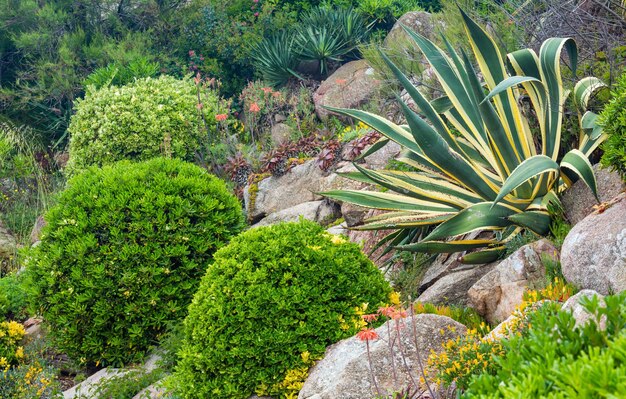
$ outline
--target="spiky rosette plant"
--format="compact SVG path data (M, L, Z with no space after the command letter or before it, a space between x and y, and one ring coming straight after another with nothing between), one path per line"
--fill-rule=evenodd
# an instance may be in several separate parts
M461 10L466 33L478 65L477 71L465 52L457 53L444 38L447 53L426 38L405 28L429 62L445 93L444 97L429 101L414 87L406 76L382 53L383 58L419 108L419 115L398 98L409 126L399 126L380 116L359 110L328 108L361 121L406 148L400 160L417 172L383 170L375 171L355 165L358 170L347 177L378 184L388 192L332 191L323 193L330 198L388 211L367 221L360 229L398 229L381 241L404 250L432 253L472 251L461 258L468 263L483 263L498 257L504 249L504 243L525 229L541 235L548 233L550 222L548 203L558 201L557 194L580 178L596 193L596 182L588 157L606 136L595 123L596 114L585 110L590 96L604 84L596 78L588 77L578 82L573 91L580 118L579 147L559 159L564 103L570 93L562 83L560 55L567 50L570 67L576 72L577 52L575 41L565 38L552 38L545 41L538 54L532 49L519 50L504 57L491 37ZM529 96L532 112L523 112L517 101L522 95ZM535 121L540 131L540 145L536 147L530 125ZM467 239L467 233L482 231L478 239ZM421 238L418 242L409 242L417 236ZM417 228L427 233L416 235Z

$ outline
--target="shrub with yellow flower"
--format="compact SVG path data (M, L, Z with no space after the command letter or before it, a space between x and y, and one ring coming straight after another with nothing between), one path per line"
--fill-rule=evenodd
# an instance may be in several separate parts
M4 322L0 322L0 368L4 369L11 365L18 363L24 356L23 348L20 344L25 334L24 328L20 323L13 321Z

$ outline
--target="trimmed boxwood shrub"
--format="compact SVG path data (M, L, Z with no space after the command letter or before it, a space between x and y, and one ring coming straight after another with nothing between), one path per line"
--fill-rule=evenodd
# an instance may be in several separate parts
M162 76L158 78L145 78L121 87L110 86L87 92L85 99L77 101L75 108L76 114L72 117L68 130L70 134L69 159L66 169L66 174L71 175L92 165L100 166L124 159L143 160L164 155L191 161L199 147L203 138L212 133L204 131L202 120L198 110L197 88L190 79L179 80L169 76ZM203 93L204 112L212 117L207 118L207 123L211 124L210 129L216 129L215 115L219 101L212 92Z
M365 302L373 312L387 299L391 289L382 274L360 250L359 246L327 233L317 223L302 221L252 229L242 234L215 254L215 261L209 268L191 305L185 323L185 336L174 381L177 394L185 398L246 398L255 393L280 397L289 389L286 382L297 384L298 376L305 375L311 359L320 358L328 345L355 334L362 325L361 316Z
M616 170L626 182L626 72L621 77L613 93L613 98L600 115L600 122L608 136L607 140L603 143L602 148L604 152L601 162L603 166Z
M178 160L158 158L138 163L123 161L100 169L93 168L69 180L67 189L60 194L57 205L46 214L47 226L42 230L41 244L30 251L27 268L30 286L33 291L33 301L48 323L58 348L81 362L118 365L138 360L161 336L167 323L182 319L215 250L224 245L243 228L243 217L239 201L227 191L225 183L195 165Z

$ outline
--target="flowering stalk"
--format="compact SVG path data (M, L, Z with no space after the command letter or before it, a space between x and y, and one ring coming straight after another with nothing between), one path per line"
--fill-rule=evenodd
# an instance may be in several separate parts
M431 397L434 399L437 399L437 395L433 392L427 380L424 368L419 349L417 338L417 332L414 315L415 315L413 302L411 300L410 308L410 312L412 328L413 333L414 345L416 349L416 352L418 363L422 377Z

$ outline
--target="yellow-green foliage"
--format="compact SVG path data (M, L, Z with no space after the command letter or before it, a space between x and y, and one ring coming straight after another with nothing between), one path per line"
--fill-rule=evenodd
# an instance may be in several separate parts
M602 165L615 170L626 180L626 73L621 76L613 94L613 98L601 114L600 119L605 131L608 135L607 140L602 147L604 154L601 160Z
M13 364L14 364L24 357L23 347L19 345L25 334L24 328L21 324L14 321L10 321L8 322L0 322L0 370L5 370Z
M308 221L250 229L215 254L214 263L208 270L192 303L185 324L185 338L179 356L179 364L175 375L177 394L184 399L200 398L245 399L255 393L276 398L292 397L297 392L312 359L320 358L328 345L353 335L361 328L364 303L375 309L385 302L390 289L382 274L360 250L359 246L327 233L321 226Z
M239 202L227 189L225 183L197 166L180 160L158 158L136 164L124 161L101 168L93 168L71 179L66 190L59 195L58 204L45 215L48 224L42 231L41 244L29 252L27 271L33 294L33 302L42 313L60 350L78 360L88 363L120 364L136 361L162 336L168 323L181 320L215 251L226 243L243 228L244 220Z
M210 132L204 131L204 123L197 108L198 101L196 85L189 79L179 80L169 76L162 76L158 78L139 79L132 83L121 87L104 87L99 90L87 92L85 99L77 101L75 108L76 114L72 117L69 129L70 137L70 156L65 172L71 175L92 165L100 166L124 159L143 160L170 153L172 157L192 161L204 137L218 129L215 117L218 100L213 93L203 93L209 99L203 99L203 109Z

